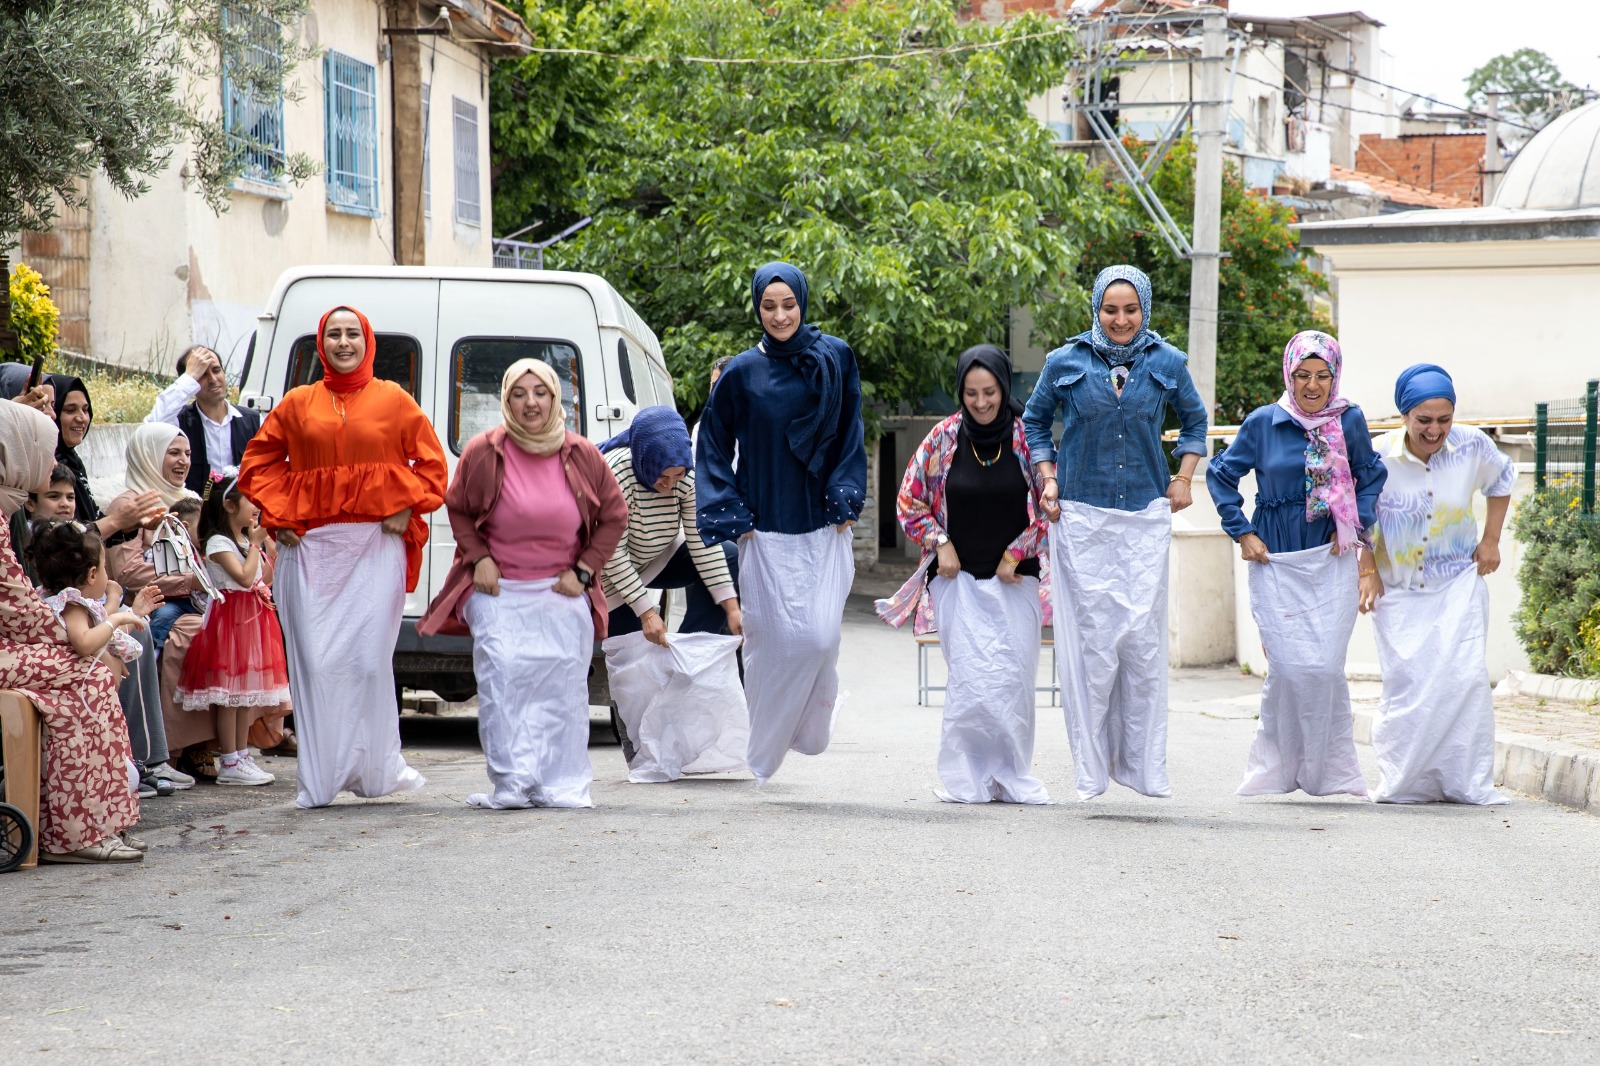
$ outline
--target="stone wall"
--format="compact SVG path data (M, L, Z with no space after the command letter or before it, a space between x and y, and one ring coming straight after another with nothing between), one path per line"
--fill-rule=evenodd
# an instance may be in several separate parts
M855 530L854 547L855 563L858 569L873 567L877 563L879 555L879 523L881 516L877 498L878 488L879 440L873 439L867 449L867 479L866 502Z

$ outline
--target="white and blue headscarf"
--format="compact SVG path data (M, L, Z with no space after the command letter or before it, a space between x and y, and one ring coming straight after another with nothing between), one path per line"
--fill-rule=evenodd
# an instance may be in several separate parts
M1098 274L1094 283L1092 297L1092 322L1090 343L1096 352L1112 366L1131 364L1150 344L1161 341L1161 337L1149 328L1152 300L1152 288L1150 280L1144 272L1133 266L1124 264L1106 267ZM1124 345L1115 344L1102 328L1099 315L1107 288L1118 282L1128 283L1134 288L1142 307L1142 322L1140 330Z

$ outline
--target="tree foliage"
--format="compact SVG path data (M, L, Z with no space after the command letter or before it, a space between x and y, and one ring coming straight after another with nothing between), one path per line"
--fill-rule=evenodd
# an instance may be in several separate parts
M608 115L607 150L585 158L579 203L595 224L546 254L551 266L595 271L612 280L661 334L682 407L690 411L702 401L711 360L748 348L757 336L748 289L752 269L769 259L786 259L804 268L811 284L811 319L856 349L867 394L889 408L923 398L949 377L959 350L978 341L1006 341L1009 308L1032 305L1048 331L1059 295L1072 292L1080 238L1101 196L1080 157L1061 154L1026 105L1030 97L1060 83L1072 45L1062 33L1000 47L895 61L797 65L636 63L590 74L615 78L616 110ZM671 0L630 7L635 52L646 55L825 58L939 47L1047 32L1057 25L1030 14L999 27L957 20L954 5L936 0L839 4L817 0ZM525 146L500 141L497 166L526 166Z
M29 362L39 355L44 355L47 361L57 350L59 311L49 294L51 290L38 272L23 262L12 267L8 281L10 305L10 325L17 337L17 349L9 352L0 346L0 359Z
M1235 166L1224 167L1221 213L1221 247L1224 254L1220 268L1217 349L1216 421L1236 425L1255 407L1275 401L1282 391L1282 349L1297 331L1314 328L1332 332L1331 322L1307 303L1311 293L1327 291L1327 281L1307 264L1291 226L1297 219L1292 209L1272 198L1254 194L1245 187ZM1150 326L1179 348L1187 349L1191 263L1174 255L1154 228L1132 192L1106 172L1102 176L1116 208L1116 224L1109 236L1089 239L1077 267L1079 285L1087 291L1096 273L1106 265L1125 262L1141 267L1151 277L1154 296ZM1187 137L1177 143L1152 176L1152 185L1181 229L1192 234L1194 197L1194 145ZM1075 309L1080 331L1091 324L1086 298ZM1143 161L1147 148L1130 139L1124 143L1137 160Z
M1490 90L1505 94L1499 101L1499 112L1535 130L1540 129L1562 113L1584 103L1584 94L1562 75L1554 61L1545 53L1527 47L1511 53L1493 58L1465 78L1471 106L1480 110L1487 107ZM1507 140L1515 143L1532 134L1512 128L1504 131Z
M247 153L263 146L250 131L225 132L219 102L209 90L227 59L230 77L263 100L283 94L287 76L305 52L292 34L309 0L15 0L0 6L0 235L50 227L58 200L74 204L84 201L83 180L98 170L118 192L133 198L148 190L148 181L168 165L177 146L188 143L191 180L214 210L226 209L229 185L243 172ZM255 40L249 19L265 19L277 27L279 49L271 59L256 59L245 46ZM292 156L284 160L283 177L301 182L317 171L310 157ZM185 93L178 74L185 71L207 90Z

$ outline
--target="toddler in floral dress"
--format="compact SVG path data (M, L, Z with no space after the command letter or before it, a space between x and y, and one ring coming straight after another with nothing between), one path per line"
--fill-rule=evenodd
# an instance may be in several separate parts
M118 682L127 674L126 663L137 660L141 652L138 642L126 631L128 627L143 627L162 599L162 592L153 584L139 591L131 607L108 614L106 603L120 603L123 590L108 578L103 542L95 527L77 522L62 522L38 528L31 549L46 601L62 620L73 648L82 658L100 658L111 668Z

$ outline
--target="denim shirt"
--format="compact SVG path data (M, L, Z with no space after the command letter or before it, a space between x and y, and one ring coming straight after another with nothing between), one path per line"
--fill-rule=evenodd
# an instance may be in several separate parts
M1113 387L1108 364L1095 353L1085 332L1049 354L1023 416L1028 445L1034 462L1056 461L1060 498L1117 510L1138 511L1166 493L1170 475L1161 440L1166 407L1174 408L1181 420L1180 435L1173 454L1204 456L1207 419L1204 404L1187 369L1187 356L1163 341L1154 341L1135 360L1120 398ZM1059 455L1051 434L1057 408L1063 411L1064 426Z

